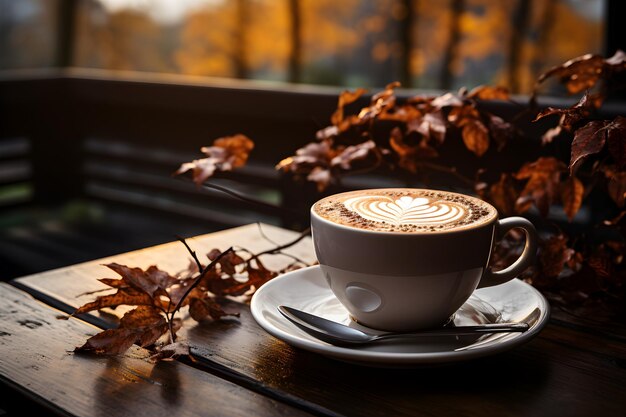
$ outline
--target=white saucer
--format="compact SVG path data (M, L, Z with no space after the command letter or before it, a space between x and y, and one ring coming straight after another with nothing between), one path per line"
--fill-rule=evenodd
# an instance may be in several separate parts
M270 334L296 347L322 354L335 359L371 366L415 366L453 362L487 356L507 350L525 343L538 334L548 321L549 305L545 297L530 285L518 279L514 279L502 285L477 290L453 317L455 325L468 325L490 322L514 322L524 320L530 324L530 329L522 333L506 333L476 336L455 337L451 336L425 337L415 341L392 341L357 347L337 347L316 339L298 328L281 315L277 309L278 305L286 305L355 327L365 328L353 321L328 287L317 265L290 272L275 278L260 287L251 298L251 312L258 324Z

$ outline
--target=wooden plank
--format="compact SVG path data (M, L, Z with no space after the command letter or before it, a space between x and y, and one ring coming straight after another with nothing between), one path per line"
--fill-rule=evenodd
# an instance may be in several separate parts
M93 300L94 295L85 293L110 288L96 280L105 277L116 277L115 273L102 265L112 261L134 267L146 268L155 264L161 269L174 273L185 270L192 260L182 243L175 241L169 243L129 252L18 278L14 282L48 297L52 300L57 300L69 306L76 307ZM207 261L205 254L215 248L225 250L231 246L242 247L256 253L290 241L299 235L296 232L266 224L250 224L187 239L187 243L195 250L202 261ZM285 251L308 262L315 261L311 240L307 238ZM262 258L265 267L272 269L280 269L293 260L289 256L273 255ZM264 235L274 242L267 241Z
M238 303L241 319L199 324L187 319L183 334L193 347L193 353L212 371L253 388L317 410L332 410L340 414L365 416L386 415L480 415L488 412L494 415L587 415L593 413L610 416L621 416L626 408L623 392L626 376L623 365L626 358L626 346L622 340L572 328L550 325L537 337L521 348L492 357L443 367L411 369L374 369L347 364L294 348L268 335L255 322L246 306ZM93 288L95 263L22 278L18 282L72 306L92 299L77 299L74 295ZM257 250L273 246L258 235L255 224L197 238L190 243L208 250L214 246L222 248L231 244L237 244ZM171 262L172 267L183 259L173 243L137 253L123 254L114 259L145 267L153 261ZM269 236L281 243L295 237L295 233L264 225ZM312 249L308 240L294 249L299 257L311 257Z
M149 354L145 349L134 348L123 356L111 358L73 354L73 347L82 344L87 336L95 333L97 329L77 319L57 320L59 312L35 300L24 292L5 283L0 283L0 380L11 388L16 389L61 415L76 416L100 416L104 415L127 416L179 416L214 415L235 416L252 415L259 416L294 415L303 416L309 414L258 394L202 371L175 361L155 364L147 360ZM9 401L8 395L3 393L3 406Z

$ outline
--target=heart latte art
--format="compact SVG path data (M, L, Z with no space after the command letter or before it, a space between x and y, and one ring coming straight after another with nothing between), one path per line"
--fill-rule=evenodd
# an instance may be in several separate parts
M353 191L327 197L314 205L314 211L323 218L336 223L357 228L378 231L407 232L437 232L471 227L491 221L496 217L496 211L492 206L477 198L451 192L416 189L377 189Z
M386 196L372 196L364 195L347 199L343 204L347 209L366 219L377 222L386 222L398 225L409 224L416 225L431 224L444 224L461 219L467 215L467 207L453 202L441 201L433 202L429 198L405 196L396 199Z

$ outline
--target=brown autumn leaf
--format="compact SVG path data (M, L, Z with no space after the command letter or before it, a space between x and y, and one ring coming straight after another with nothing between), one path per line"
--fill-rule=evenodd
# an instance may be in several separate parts
M85 313L96 310L100 310L106 308L115 308L121 305L147 305L151 306L155 304L156 300L152 298L149 294L134 288L119 288L117 292L114 294L98 296L95 301L80 306L72 315L76 315Z
M592 121L576 131L571 146L571 156L569 168L571 176L575 173L582 162L588 156L599 153L604 147L606 139L605 121L598 120L596 121Z
M559 108L549 107L540 112L532 122L535 122L551 115L559 115L559 125L546 131L542 137L542 144L551 143L555 137L559 136L562 131L571 132L578 128L581 122L586 122L588 118L601 104L602 96L597 94L589 94L587 91L580 100L574 105L568 108Z
M423 136L429 143L433 138L436 143L441 144L444 142L447 128L445 117L440 110L437 110L432 112L427 113L422 116L408 120L407 125L407 135L413 132L415 132Z
M331 140L325 140L320 142L312 142L297 150L296 155L285 158L276 165L276 169L286 172L290 172L296 175L307 175L316 167L327 168L330 166L330 162L337 152L332 146Z
M135 332L131 329L124 328L122 329L111 329L105 330L87 339L87 341L81 346L74 349L75 352L90 352L101 355L109 355L113 356L122 354L128 350L135 342L136 336Z
M518 197L518 193L515 186L513 178L508 173L502 173L498 182L491 185L489 192L490 200L497 209L501 215L509 216L516 213L516 202Z
M567 246L567 238L564 234L559 234L540 241L539 262L541 269L541 274L548 278L555 278L563 271L564 267L574 255L575 251Z
M332 183L333 176L330 170L331 169L323 168L319 166L313 168L306 177L307 180L316 184L317 190L318 192L322 192Z
M189 303L189 312L191 317L195 320L199 322L209 317L213 320L218 320L224 317L230 316L233 317L239 317L241 313L235 312L225 312L222 308L212 297L205 296L201 298L192 298Z
M226 274L232 277L236 272L236 266L243 264L245 260L235 252L229 252L221 258L217 264L218 264L221 272ZM207 255L208 259L212 261L218 258L223 252L218 249L212 249Z
M588 258L586 263L590 266L598 277L606 279L611 276L613 271L613 267L611 259L609 254L604 251L597 251L592 254Z
M618 116L606 127L607 131L607 145L609 152L615 161L619 169L622 170L626 169L626 117L622 116Z
M193 181L199 186L218 171L229 171L242 166L247 162L250 153L254 147L254 142L246 136L242 134L237 135L219 138L214 141L212 146L201 148L201 152L206 154L208 158L197 159L190 162L183 163L174 174L179 175L191 170Z
M563 184L561 192L561 199L565 213L570 221L572 220L581 207L584 191L584 186L578 178L571 176Z
M462 138L466 148L478 156L482 156L489 148L489 131L481 120L481 116L479 110L472 105L470 104L452 108L448 116L448 121L461 129Z
M467 148L479 157L483 155L489 149L489 131L480 120L475 119L470 121L463 126L462 133L463 142Z
M368 140L357 145L348 146L341 150L334 158L330 160L330 166L333 168L338 168L347 171L356 167L359 163L367 160L372 155L376 155L376 143L372 140Z
M505 101L510 99L510 95L509 91L506 87L500 86L494 86L483 85L475 87L471 90L467 96L469 98L473 98L481 100L501 100Z
M416 145L410 145L405 142L405 138L400 128L396 127L391 131L389 140L390 148L394 151L397 158L397 163L399 167L413 173L417 172L420 160L429 159L434 158L438 156L436 149L429 145L427 139L422 137Z
M188 344L183 342L176 342L161 346L157 346L156 351L150 358L151 362L167 361L171 361L181 356L191 356L190 348Z
M536 161L527 163L522 166L518 172L514 174L515 178L519 180L527 180L526 184L516 202L516 208L518 212L522 213L526 211L534 204L540 212L542 216L547 217L549 209L552 204L559 189L561 175L566 169L565 163L553 157L540 157Z
M516 135L516 130L512 123L507 122L500 117L492 114L488 114L488 127L491 138L496 143L498 152L502 150L508 141Z
M130 286L145 293L154 298L154 297L159 289L163 290L178 282L178 279L172 276L166 272L159 269L155 265L151 266L145 271L140 268L132 268L115 263L111 263L104 265L119 274L122 278L122 280Z
M586 54L569 60L562 64L553 67L539 76L535 86L535 92L538 86L546 80L552 77L557 77L561 84L565 85L570 94L575 94L588 89L592 88L601 77L605 61L602 56L593 54Z
M620 172L609 169L605 169L605 175L608 181L607 188L608 193L612 200L616 203L618 207L622 208L625 206L626 198L626 172Z
M452 107L452 108L464 106L464 101L456 95L452 93L447 93L436 97L430 101L430 105L432 106L434 110L440 110L444 108Z
M331 117L331 122L333 126L339 126L344 119L344 107L358 100L361 96L367 92L367 89L360 88L353 91L344 91L339 95L337 108Z
M149 346L153 344L163 335L168 332L169 328L168 324L165 318L158 309L151 306L140 306L128 312L120 319L120 323L117 329L129 329L135 332L135 343L142 347ZM180 328L180 324L174 327Z
M142 347L152 346L157 340L171 329L175 333L182 325L181 320L175 320L170 327L164 316L156 308L149 306L139 306L128 312L121 318L118 328L105 330L91 337L81 346L75 348L74 352L89 352L104 355L118 355L123 353L129 349L133 344L137 344Z

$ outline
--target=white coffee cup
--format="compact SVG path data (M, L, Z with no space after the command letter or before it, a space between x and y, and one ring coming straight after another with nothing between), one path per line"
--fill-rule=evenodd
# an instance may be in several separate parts
M497 210L487 203L470 196L444 191L405 188L361 190L326 197L311 207L312 236L316 255L325 278L332 291L357 322L372 328L390 331L408 331L441 326L463 305L477 288L499 285L515 278L533 263L537 247L536 231L532 223L523 217L510 217L498 220ZM500 271L493 271L488 265L496 240L514 228L522 229L527 237L524 251L512 265ZM322 202L341 208L342 215L351 212L341 200L349 197L350 207L358 211L359 200L353 205L354 196L374 196L373 210L349 217L347 222L327 215L318 210ZM455 200L473 204L465 211L486 213L476 221L462 219L457 212L450 212ZM419 193L429 193L446 197L442 202L429 201L426 205L419 206L427 199L418 200ZM393 221L377 222L378 216L396 216L399 212L404 217L394 226ZM411 210L418 214L407 220ZM415 197L399 197L403 192ZM437 224L439 218L448 223ZM398 193L392 197L386 193Z

